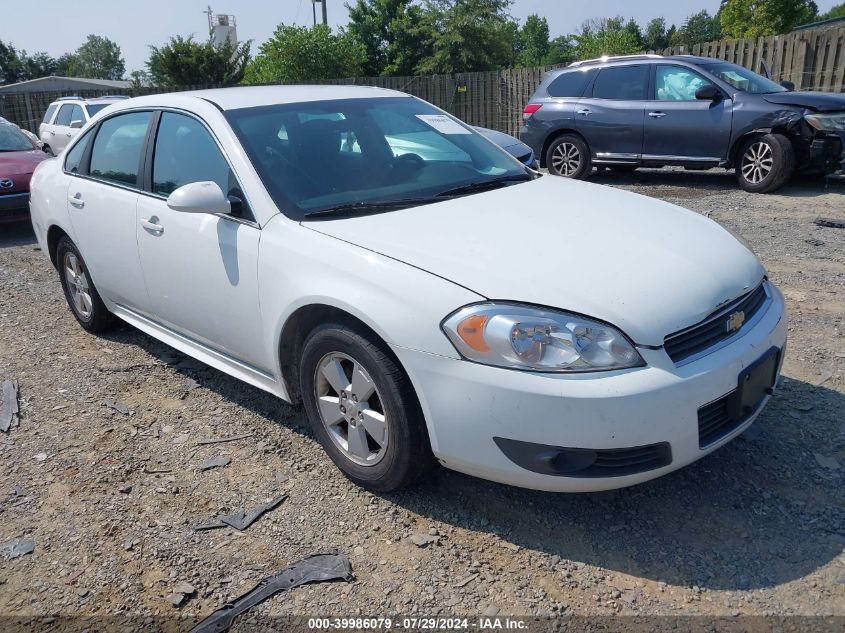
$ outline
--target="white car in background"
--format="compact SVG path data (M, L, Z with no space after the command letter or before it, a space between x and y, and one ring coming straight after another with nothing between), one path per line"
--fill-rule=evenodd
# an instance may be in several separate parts
M124 96L106 96L87 99L79 97L62 97L50 104L39 127L39 137L45 151L53 155L58 155L90 120L101 110L119 100L128 98Z
M32 182L32 220L40 245L57 269L71 311L84 329L99 333L119 319L224 372L291 402L302 401L316 437L340 469L358 485L389 491L417 480L434 463L487 479L550 491L590 491L622 487L658 477L699 459L737 436L757 417L776 384L786 339L784 300L753 253L731 233L705 217L667 203L610 188L538 175L468 126L419 99L397 92L366 87L291 86L228 89L143 97L121 102L88 126L61 158L38 167Z

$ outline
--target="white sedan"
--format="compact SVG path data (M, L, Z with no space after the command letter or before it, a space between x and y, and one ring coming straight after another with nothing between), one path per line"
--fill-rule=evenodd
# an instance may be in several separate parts
M70 309L83 328L98 333L119 319L228 374L289 401L303 403L317 440L349 479L374 490L392 490L417 480L435 464L499 482L552 491L589 491L622 487L655 478L695 461L739 435L757 417L777 382L786 339L784 300L753 253L732 234L704 217L669 204L611 188L537 175L466 125L418 98L361 86L238 88L135 98L112 105L95 118L60 157L41 164L32 181L31 217L41 246L57 269Z

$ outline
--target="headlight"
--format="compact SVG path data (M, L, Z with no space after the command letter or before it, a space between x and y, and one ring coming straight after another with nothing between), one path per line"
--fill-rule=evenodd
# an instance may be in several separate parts
M827 132L845 132L845 113L836 113L834 114L811 114L805 115L804 119L814 128L820 131Z
M517 305L487 303L465 307L447 318L443 324L443 329L459 353L470 360L489 365L515 369L551 372L583 372L622 369L645 365L644 361L633 345L620 331L606 324L572 314Z

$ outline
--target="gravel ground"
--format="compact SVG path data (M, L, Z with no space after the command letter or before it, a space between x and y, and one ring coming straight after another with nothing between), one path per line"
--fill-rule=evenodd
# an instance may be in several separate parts
M845 187L806 180L770 196L740 192L730 174L644 171L628 175L596 175L593 180L667 200L703 213L743 236L757 252L788 300L791 337L780 390L754 426L736 441L680 472L633 488L602 494L558 495L519 490L444 471L420 488L392 495L373 495L345 481L309 434L303 411L191 360L127 326L99 339L80 330L66 307L57 278L26 227L0 226L0 378L20 382L21 425L0 436L0 543L20 536L35 540L34 553L0 563L0 614L25 617L50 615L203 617L265 577L307 554L337 550L352 558L355 582L306 586L281 594L252 611L238 626L247 631L250 618L260 614L361 615L601 614L812 615L845 616L845 342L845 230L814 226L816 216L845 218ZM283 493L290 497L242 533L230 528L197 533L193 528L223 512L247 509ZM196 590L178 609L170 603L182 582ZM200 462L221 455L231 459L227 466L200 472ZM252 434L225 444L197 445L203 438Z

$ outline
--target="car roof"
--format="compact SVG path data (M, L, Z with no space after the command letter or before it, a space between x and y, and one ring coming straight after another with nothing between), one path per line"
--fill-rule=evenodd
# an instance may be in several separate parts
M358 99L388 97L410 97L407 94L392 90L366 86L310 85L292 85L290 86L259 86L226 88L156 94L116 102L117 109L145 106L152 107L186 107L193 101L200 99L213 104L223 111L280 104L299 103L345 99ZM114 113L115 108L109 110Z
M664 60L675 61L681 61L696 64L729 63L724 60L702 56L686 55L674 55L672 56L667 56L663 58Z
M650 54L638 54L604 58L600 58L575 62L564 68L550 71L548 76L553 78L569 72L584 71L595 68L602 68L633 65L644 65L659 64L665 62L679 62L697 65L703 65L715 63L725 63L724 60L700 56L686 55L677 55L665 56Z

